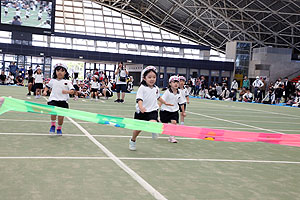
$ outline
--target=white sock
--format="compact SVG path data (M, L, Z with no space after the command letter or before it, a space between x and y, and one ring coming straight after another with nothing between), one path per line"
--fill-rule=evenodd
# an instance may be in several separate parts
M184 122L180 122L180 125L184 125Z

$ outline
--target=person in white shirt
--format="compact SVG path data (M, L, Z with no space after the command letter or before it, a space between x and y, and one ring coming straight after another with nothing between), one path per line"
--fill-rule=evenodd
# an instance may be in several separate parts
M258 94L260 91L260 90L264 85L264 84L260 79L258 75L256 78L256 79L252 84L252 85L254 88L254 100L257 100L258 96Z
M53 77L46 86L45 91L44 89L43 95L46 96L49 89L51 89L51 93L48 101L48 105L60 107L68 109L69 107L68 103L67 102L69 98L69 94L74 94L74 88L72 84L68 79L69 79L69 74L67 70L67 66L61 63L57 63L54 67ZM62 135L62 128L64 117L65 116L58 116L58 120L57 135ZM56 115L51 115L51 121L50 134L54 134L55 133L56 123Z
M136 111L134 115L134 119L154 122L158 122L158 112L159 106L157 102L158 101L164 104L172 106L173 105L167 103L160 97L159 88L155 85L156 81L157 72L156 68L152 66L147 66L142 72L142 77L143 79L140 86L137 91L136 98ZM139 130L134 130L131 138L129 141L129 149L133 151L136 150L136 142L137 136L142 132ZM157 134L153 133L152 136L153 139L157 138Z
M7 4L4 8L5 13L5 17L7 17L8 13L8 6Z
M161 107L160 115L160 119L162 123L170 123L175 124L179 123L179 115L178 110L179 112L179 107L180 105L182 110L182 114L185 118L186 114L184 108L184 100L181 95L178 88L179 88L179 77L177 76L171 76L169 79L169 84L168 88L165 92L162 97L163 100L170 103L171 104L173 104L173 106L163 105ZM177 143L177 141L174 136L170 136L168 140L169 142L173 143Z
M40 10L38 14L38 21L40 21L41 20L43 15L42 10Z
M102 82L102 87L101 92L103 96L104 96L106 100L110 97L113 96L112 90L111 89L112 85L111 84L108 80L108 78L104 78Z
M94 75L90 83L91 93L91 99L92 101L94 97L95 98L97 102L98 98L98 93L99 95L98 91L100 87L100 85L98 81L97 82L98 76L96 75Z
M36 93L35 91L36 95L35 98L40 98L41 92L41 91L43 88L43 83L44 81L42 71L40 67L38 66L36 69L36 70L33 76L33 82L34 86Z
M243 96L243 101L248 102L252 102L253 98L253 94L249 91L251 90L247 90L247 91Z
M27 20L29 19L30 15L30 8L27 8L26 13L25 15Z
M125 93L127 91L126 84L127 86L126 79L126 78L128 75L129 74L124 65L123 67L123 62L120 62L116 71L115 70L116 82L116 86L117 98L114 102L120 103L124 103ZM120 91L122 91L122 97L120 100Z
M182 98L184 103L182 104L184 107L184 111L186 111L186 104L189 104L189 93L186 87L185 88L186 78L183 76L179 76L180 83L179 84L179 91L181 95L181 99ZM181 106L179 106L180 112L181 113L180 118L180 124L183 125L184 125L184 117L186 117L182 114L185 113L181 108Z

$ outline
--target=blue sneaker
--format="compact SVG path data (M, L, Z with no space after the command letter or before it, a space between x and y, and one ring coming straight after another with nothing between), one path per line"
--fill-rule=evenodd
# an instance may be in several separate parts
M55 126L51 126L49 133L52 134L56 133L55 132Z
M61 129L57 129L57 135L61 135L60 136L62 135L62 130Z

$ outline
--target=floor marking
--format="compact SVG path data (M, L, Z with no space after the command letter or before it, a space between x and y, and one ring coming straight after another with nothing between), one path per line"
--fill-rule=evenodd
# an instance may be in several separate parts
M148 158L128 157L120 157L117 159L122 160L127 160L154 161L188 161L209 162L220 162L241 163L263 163L282 164L300 164L300 161L288 161L268 160L241 160L221 159L211 159L191 158ZM61 157L49 156L28 156L12 157L6 156L8 157L0 157L0 160L5 160L12 159L10 160L17 159L48 159L67 160L111 160L111 158L107 157L69 157L65 156Z
M147 182L140 176L130 168L123 162L111 152L103 145L98 141L85 129L71 118L67 117L67 119L68 119L80 130L95 144L113 161L122 169L127 173L135 180L146 190L156 199L161 200L161 199L164 200L167 199L161 194Z

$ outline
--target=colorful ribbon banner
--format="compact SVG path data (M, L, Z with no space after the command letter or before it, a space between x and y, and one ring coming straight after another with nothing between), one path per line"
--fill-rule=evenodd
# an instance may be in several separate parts
M104 115L83 111L63 108L41 104L15 99L14 98L0 97L0 115L8 111L12 111L36 113L43 114L63 116L96 123L134 130L138 130L162 134L169 135L193 138L215 141L234 142L263 142L284 145L300 147L300 134L286 134L249 132L204 128L179 125L167 124L145 121Z

